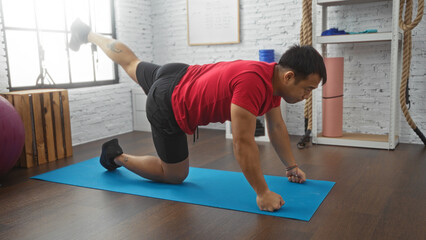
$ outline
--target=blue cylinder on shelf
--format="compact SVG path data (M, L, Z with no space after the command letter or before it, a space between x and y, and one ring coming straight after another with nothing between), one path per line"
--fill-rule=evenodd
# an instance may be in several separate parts
M259 52L259 61L268 62L268 63L275 62L274 53L274 49L260 49Z

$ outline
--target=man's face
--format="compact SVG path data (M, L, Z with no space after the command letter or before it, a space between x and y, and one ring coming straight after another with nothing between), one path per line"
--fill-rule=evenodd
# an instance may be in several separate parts
M283 98L287 103L295 103L308 99L312 91L312 90L316 89L321 81L319 74L311 74L307 76L307 78L302 80L297 83L295 77L293 76L290 80L285 83Z

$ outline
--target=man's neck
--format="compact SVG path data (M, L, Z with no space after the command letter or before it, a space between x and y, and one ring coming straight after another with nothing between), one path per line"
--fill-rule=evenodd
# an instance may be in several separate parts
M280 84L281 80L280 82L281 71L282 71L281 67L277 64L274 68L274 72L272 78L273 96L278 96L278 88Z

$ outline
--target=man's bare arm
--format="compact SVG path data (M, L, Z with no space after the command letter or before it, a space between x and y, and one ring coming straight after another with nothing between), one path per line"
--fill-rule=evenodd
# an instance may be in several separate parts
M247 110L232 103L231 108L231 118L234 150L234 154L247 180L257 194L257 204L261 210L272 211L279 209L284 203L284 201L280 195L270 191L264 178L261 168L259 157L259 153L257 145L254 139L254 134L256 122L256 116L251 113Z
M294 156L291 149L290 140L287 129L285 123L282 118L280 107L277 107L272 109L265 115L268 127L268 132L269 138L277 154L282 162L288 167L293 168L287 172L287 177L288 175L290 181L302 183L306 180L305 173L301 170L293 166L297 166Z

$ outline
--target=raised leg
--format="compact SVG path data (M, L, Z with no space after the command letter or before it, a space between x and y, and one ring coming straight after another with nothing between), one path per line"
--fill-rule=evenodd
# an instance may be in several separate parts
M136 74L136 70L138 63L139 65L140 60L134 53L131 49L121 42L115 39L105 37L105 36L92 32L88 33L88 41L96 45L101 48L106 55L113 61L121 66L132 79L137 83Z
M71 26L71 37L69 45L69 48L75 51L79 50L81 45L89 42L94 44L101 48L106 55L113 61L121 66L132 79L137 83L136 74L136 70L137 66L140 61L131 49L121 42L115 39L105 37L105 36L92 32L90 26L84 23L80 19L76 19Z
M155 181L168 183L179 184L185 180L189 171L189 160L188 158L178 163L166 163L159 158L154 156L133 156L128 154L124 154L116 138L103 144L100 160L101 165L110 171L122 166L142 177ZM104 53L113 61L121 66L134 81L138 83L136 75L137 66L141 62L136 56L132 50L123 43L115 39L109 38L91 31L90 27L77 19L71 26L71 40L69 46L73 51L78 51L81 45L87 43L92 43L101 48ZM186 134L183 140L186 142Z

